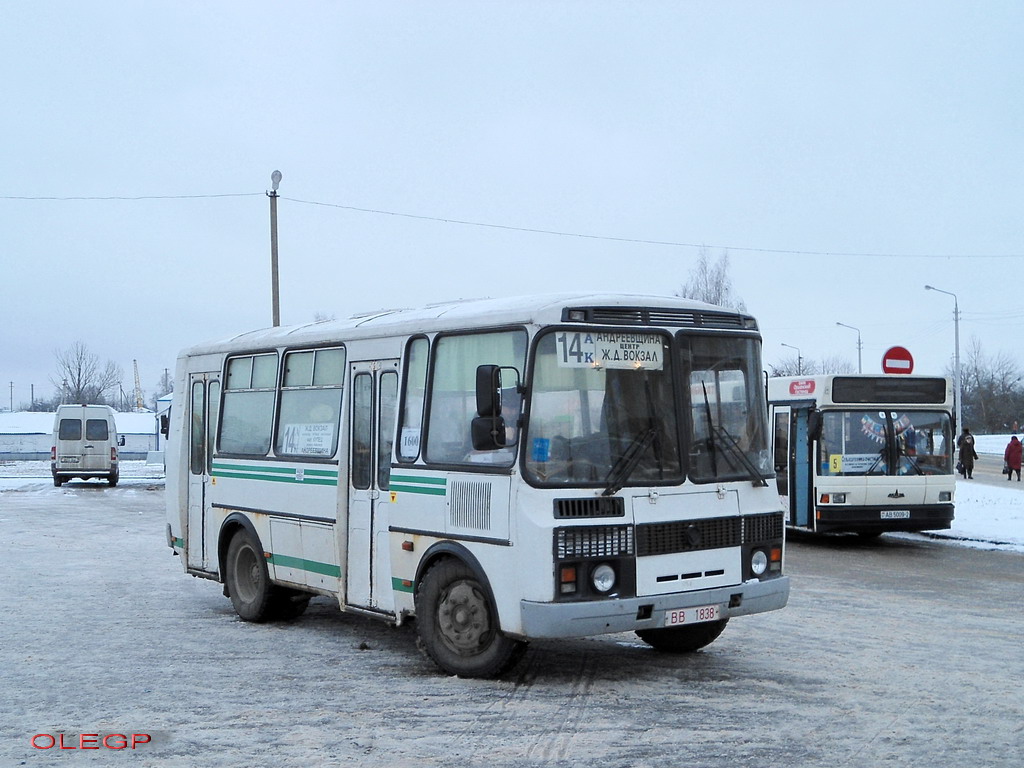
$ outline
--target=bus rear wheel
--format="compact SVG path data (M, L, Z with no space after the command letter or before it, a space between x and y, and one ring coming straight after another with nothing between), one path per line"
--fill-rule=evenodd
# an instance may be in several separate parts
M720 636L728 623L728 618L717 621L685 626L643 630L635 632L641 640L660 652L679 654L693 652L708 645Z
M469 567L455 558L446 558L429 568L416 595L416 623L420 647L435 664L449 674L470 678L495 678L515 665L525 651L526 643L506 637L500 631L490 595Z
M254 537L247 530L239 529L232 538L228 548L225 564L225 580L229 595L236 613L245 621L264 622L273 618L273 600L274 592L270 581L268 569L262 551Z

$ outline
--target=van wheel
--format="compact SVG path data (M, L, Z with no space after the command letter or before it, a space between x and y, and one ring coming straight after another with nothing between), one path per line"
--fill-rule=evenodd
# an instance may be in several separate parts
M113 473L108 476L108 482L110 487L116 486L119 480L119 473Z
M724 631L728 618L717 621L685 626L643 630L639 630L635 633L644 642L661 652L677 654L693 652L710 644Z
M59 477L55 474L53 477L53 482L55 487L61 487L64 481L64 479Z
M526 644L507 637L499 631L497 617L492 608L493 601L487 590L478 580L471 569L459 560L447 558L432 566L424 576L416 596L416 624L421 649L445 672L462 677L479 678L496 677L512 667L525 652Z
M228 548L225 565L225 581L232 604L239 617L246 621L257 622L264 622L274 618L274 593L270 580L268 570L262 550L253 536L244 529L240 529L232 538Z

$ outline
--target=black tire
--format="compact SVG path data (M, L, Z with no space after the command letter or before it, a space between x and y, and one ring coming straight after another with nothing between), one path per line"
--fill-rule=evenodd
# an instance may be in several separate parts
M641 640L660 652L679 654L693 652L708 645L720 636L728 623L728 618L717 621L701 623L696 625L644 630L639 630L635 633Z
M498 676L516 664L526 650L526 643L508 638L500 632L491 596L469 567L455 558L446 558L431 567L423 578L416 596L416 623L420 647L435 664L449 674L469 678L489 678Z
M53 482L55 487L61 487L64 481L64 479L54 474L53 478Z
M225 564L225 583L234 608L239 617L246 621L255 622L265 622L273 619L276 606L275 591L270 581L268 569L264 558L262 549L254 536L244 529L240 529L234 535L229 544Z
M119 480L119 473L113 473L108 476L108 483L110 487L116 486Z

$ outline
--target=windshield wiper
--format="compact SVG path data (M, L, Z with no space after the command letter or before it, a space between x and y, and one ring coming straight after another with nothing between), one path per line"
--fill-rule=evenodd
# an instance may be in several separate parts
M704 394L706 416L709 436L707 442L709 449L713 475L718 476L716 456L719 448L724 449L728 457L732 459L734 464L738 463L746 470L752 482L756 485L767 486L768 482L740 446L733 436L723 427L715 426L712 419L710 403L707 392L706 385L702 382ZM719 443L715 440L717 435Z
M608 484L602 495L609 496L614 494L621 490L624 484L635 468L642 456L657 434L657 428L650 427L643 432L636 435L612 467L605 479Z

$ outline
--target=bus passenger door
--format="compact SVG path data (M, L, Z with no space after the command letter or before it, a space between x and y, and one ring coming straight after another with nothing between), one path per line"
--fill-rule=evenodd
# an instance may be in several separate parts
M186 560L189 568L208 571L211 559L208 555L208 545L213 540L206 530L210 520L208 510L210 505L209 494L212 464L213 445L216 434L216 419L220 390L220 383L216 373L191 373L190 378L189 409L189 463L188 486L188 515L186 537Z
M398 360L354 362L351 366L351 432L349 456L349 498L347 527L346 604L354 606L383 611L393 611L393 598L388 540L388 516L385 509L390 499L388 494L398 386Z
M813 501L814 453L809 434L808 421L812 408L806 406L802 407L793 405L790 432L790 496L791 524L801 527L814 528L813 509Z

